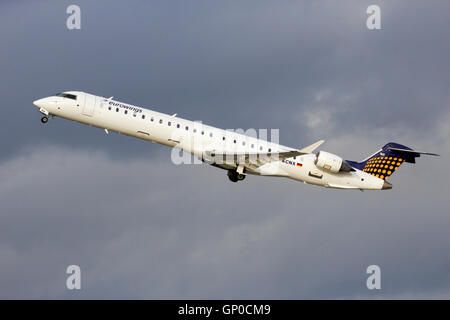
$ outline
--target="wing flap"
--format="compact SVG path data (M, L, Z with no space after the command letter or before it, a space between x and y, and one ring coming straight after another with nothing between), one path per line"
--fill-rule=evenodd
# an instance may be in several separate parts
M205 153L206 157L214 161L214 163L237 164L242 163L247 164L251 164L259 166L265 163L277 161L305 154L306 153L296 150L289 151L283 152L259 153L224 153L213 151L206 151Z

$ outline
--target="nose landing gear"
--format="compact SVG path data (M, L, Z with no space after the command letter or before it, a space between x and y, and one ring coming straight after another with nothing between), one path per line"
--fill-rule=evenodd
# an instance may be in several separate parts
M41 122L45 124L46 123L47 123L49 119L48 117L51 116L49 112L45 109L44 108L40 108L39 111L42 115L43 113L43 117L41 118Z

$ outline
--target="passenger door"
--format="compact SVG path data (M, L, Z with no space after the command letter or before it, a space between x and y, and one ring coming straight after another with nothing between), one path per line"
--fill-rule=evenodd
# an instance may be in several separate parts
M93 116L96 104L97 102L98 104L98 100L95 95L85 94L85 98L82 111L82 114L88 116Z

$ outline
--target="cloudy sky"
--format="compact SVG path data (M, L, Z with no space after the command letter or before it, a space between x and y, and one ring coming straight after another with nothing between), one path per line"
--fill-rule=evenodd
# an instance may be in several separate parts
M450 298L450 206L448 194L450 143L450 44L449 39L450 1L270 1L180 0L162 1L7 1L0 2L0 91L3 120L0 131L0 298L139 298L287 298ZM406 164L389 179L395 188L388 191L369 192L329 190L283 179L251 176L237 184L229 182L224 171L205 165L172 165L169 148L55 118L44 126L32 101L65 90L80 90L161 111L223 128L280 128L280 143L297 148L325 138L323 149L353 160L361 160L391 140L417 149L440 153L441 157L420 158L416 165ZM82 273L82 290L69 292L65 286L67 265L80 265ZM366 28L366 8L373 3L381 6L381 30L371 31ZM66 7L72 3L81 7L81 30L66 29ZM375 263L381 267L381 290L366 289L366 267Z

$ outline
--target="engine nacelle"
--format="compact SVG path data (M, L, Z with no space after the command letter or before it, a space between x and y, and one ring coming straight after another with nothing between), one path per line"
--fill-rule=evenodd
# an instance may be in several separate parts
M322 151L318 151L320 152L317 152L316 157L314 161L314 164L318 167L324 169L333 173L354 171L351 166L338 156L327 152Z

